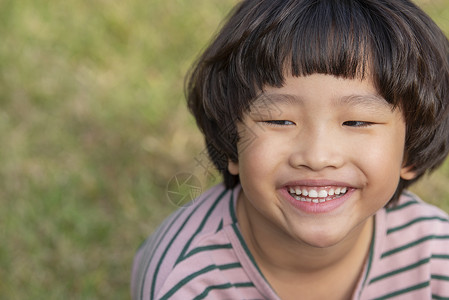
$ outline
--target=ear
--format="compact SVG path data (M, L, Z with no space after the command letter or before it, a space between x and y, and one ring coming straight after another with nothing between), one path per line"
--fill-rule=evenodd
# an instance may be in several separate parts
M408 165L410 166L406 166L402 167L402 168L400 172L400 177L404 180L411 180L415 178L416 176L417 175L413 165Z
M238 162L234 162L230 160L228 160L228 171L233 175L238 175L239 173L239 166Z

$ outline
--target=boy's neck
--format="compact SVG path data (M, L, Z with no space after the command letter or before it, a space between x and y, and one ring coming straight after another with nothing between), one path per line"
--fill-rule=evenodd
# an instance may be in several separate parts
M242 234L261 271L278 294L283 294L273 281L288 282L297 287L302 278L311 279L316 276L318 283L329 287L329 282L334 282L342 288L347 285L346 296L349 291L353 291L361 275L370 247L374 223L374 216L353 230L344 241L336 245L326 248L315 247L292 240L287 234L276 229L272 224L265 222L264 217L247 201L243 201L239 198L237 205L237 215ZM344 282L338 283L341 278ZM299 278L297 280L291 278Z

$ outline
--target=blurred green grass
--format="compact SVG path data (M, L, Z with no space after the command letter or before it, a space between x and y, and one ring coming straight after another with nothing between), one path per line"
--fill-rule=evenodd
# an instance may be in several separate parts
M129 299L129 280L132 258L137 247L162 219L176 208L166 197L167 182L178 172L197 172L203 181L209 179L194 161L201 156L203 148L202 139L185 107L183 93L184 76L192 62L211 37L235 0L134 0L130 1L104 0L72 0L60 1L4 0L0 2L0 197L2 205L0 212L0 231L3 242L0 246L0 299ZM445 166L414 189L427 200L449 210L449 166ZM441 1L419 1L444 30L449 34L449 2Z

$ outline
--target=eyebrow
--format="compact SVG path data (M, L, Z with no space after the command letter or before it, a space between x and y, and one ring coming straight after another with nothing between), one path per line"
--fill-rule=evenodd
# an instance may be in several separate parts
M350 106L362 106L369 109L377 109L380 107L388 108L390 110L394 110L394 106L385 99L379 95L373 94L352 94L350 95L341 97L336 100L336 105L340 104Z
M290 94L274 93L260 93L254 100L251 105L254 106L267 106L271 105L276 106L276 104L287 105L292 104L296 104L302 102L303 100L295 95Z

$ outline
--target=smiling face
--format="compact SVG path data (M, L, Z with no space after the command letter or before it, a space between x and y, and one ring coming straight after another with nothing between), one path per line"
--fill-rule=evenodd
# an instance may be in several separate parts
M338 78L330 75L315 74L305 77L287 77L284 86L280 88L268 87L260 97L256 99L238 127L240 139L238 146L238 163L230 162L228 169L234 175L239 174L242 188L239 200L245 207L245 217L249 219L254 228L271 228L286 239L311 246L321 248L336 245L347 238L361 227L380 209L388 202L395 191L400 177L411 179L414 175L410 168L403 168L405 125L400 109L395 109L378 95L372 83L368 80Z

